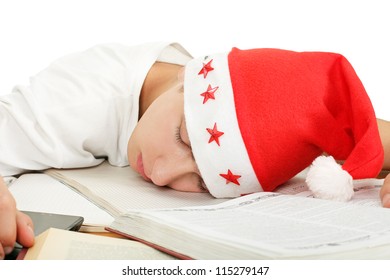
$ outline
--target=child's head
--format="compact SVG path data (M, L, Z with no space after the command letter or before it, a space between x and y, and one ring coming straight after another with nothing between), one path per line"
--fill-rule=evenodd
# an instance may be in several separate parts
M234 197L263 190L271 191L307 167L323 152L345 161L342 172L348 182L350 178L375 177L382 167L383 153L373 109L364 88L353 69L345 58L337 54L312 52L302 53L271 49L240 50L234 49L231 53L195 59L187 64L184 79L184 94L180 93L181 85L162 95L151 105L140 121L129 142L129 159L131 166L157 185L167 185L177 190L202 191L202 178L211 194L216 197ZM339 200L340 192L337 188L330 196ZM344 194L340 194L346 198L351 195L351 188ZM321 183L325 180L326 175L320 179Z

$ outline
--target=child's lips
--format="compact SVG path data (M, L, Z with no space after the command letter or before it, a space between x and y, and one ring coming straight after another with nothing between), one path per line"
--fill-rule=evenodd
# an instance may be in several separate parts
M137 159L137 172L147 181L151 181L151 179L145 174L144 167L143 163L142 154L140 153Z

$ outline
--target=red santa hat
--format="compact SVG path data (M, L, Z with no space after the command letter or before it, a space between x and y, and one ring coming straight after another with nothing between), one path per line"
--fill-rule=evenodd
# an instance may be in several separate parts
M259 191L271 191L312 164L306 179L308 185L317 197L339 200L348 200L353 194L352 179L371 178L377 176L381 169L383 161L383 150L378 131L375 114L372 105L360 80L347 60L339 54L319 52L297 52L275 49L263 49L241 50L234 48L230 53L211 55L192 60L186 65L184 87L185 91L184 108L187 128L194 156L202 177L211 194L216 197L235 197ZM336 160L344 161L342 165L337 164Z

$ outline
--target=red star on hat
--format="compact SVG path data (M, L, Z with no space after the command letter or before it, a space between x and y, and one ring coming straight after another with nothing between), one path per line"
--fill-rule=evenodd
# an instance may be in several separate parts
M234 175L231 171L229 168L227 174L218 174L225 179L226 179L226 184L232 183L237 185L241 185L240 184L238 181L239 178L241 178L241 175Z
M198 74L198 75L202 75L203 73L204 77L205 78L206 78L208 73L209 72L215 69L211 66L211 64L213 60L212 58L207 64L203 63L203 67L202 68Z
M225 133L217 130L217 125L215 122L213 129L207 128L206 129L210 135L211 135L209 140L208 143L212 143L210 142L215 141L220 147L219 138L219 137L223 135Z
M203 104L204 104L210 99L215 99L214 93L218 90L219 86L212 88L210 84L209 83L207 90L201 94L200 95L204 97Z

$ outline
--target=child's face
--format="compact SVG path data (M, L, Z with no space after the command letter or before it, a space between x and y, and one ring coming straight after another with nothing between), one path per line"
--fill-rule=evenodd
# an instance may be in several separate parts
M129 140L128 145L128 157L130 166L147 180L159 186L168 186L176 190L194 192L203 192L205 191L203 182L193 156L186 128L183 105L184 100L184 96L181 85L177 85L160 96L150 105L138 123Z

